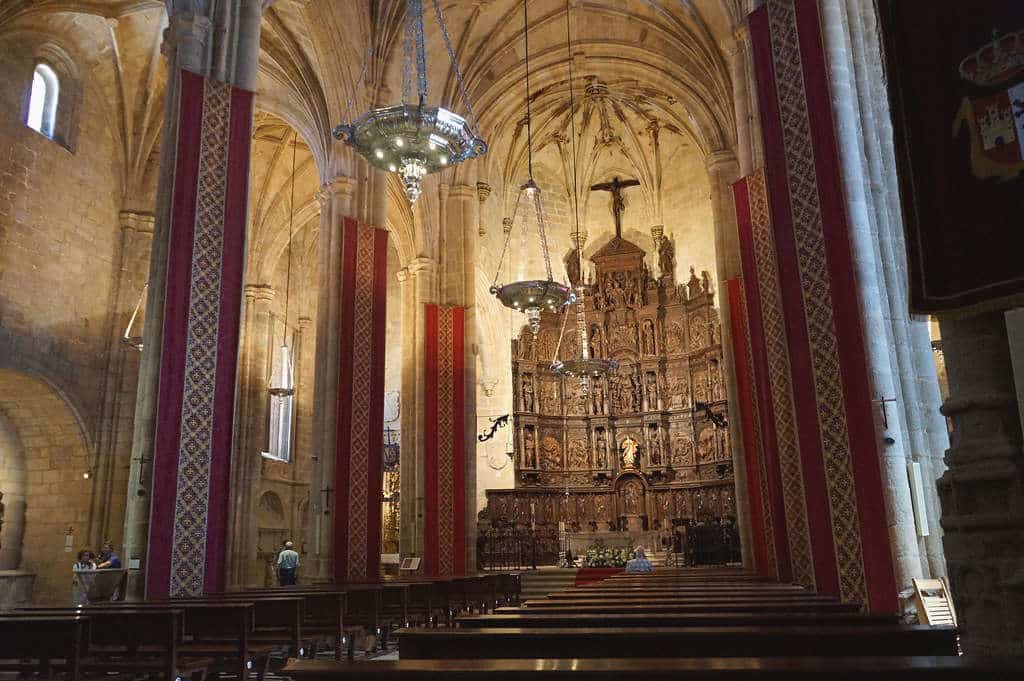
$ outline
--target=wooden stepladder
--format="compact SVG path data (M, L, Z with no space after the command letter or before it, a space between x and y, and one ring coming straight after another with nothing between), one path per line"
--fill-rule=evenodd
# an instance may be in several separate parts
M918 617L920 624L956 626L957 622L956 613L947 581L944 577L939 579L913 579Z

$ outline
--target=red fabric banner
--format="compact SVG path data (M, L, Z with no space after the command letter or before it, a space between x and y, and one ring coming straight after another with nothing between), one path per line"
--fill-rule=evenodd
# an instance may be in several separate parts
M178 116L177 159L172 200L168 248L149 535L145 570L147 598L187 597L224 591L228 486L244 268L247 198L253 93L182 70Z
M426 362L424 396L425 538L424 554L426 574L433 576L462 575L466 570L466 525L465 472L466 438L465 429L464 308L427 305L425 312L425 346Z
M730 312L730 319L741 426L743 437L747 490L756 570L763 576L775 576L776 567L769 565L768 546L769 531L766 526L761 469L762 456L760 429L756 419L752 369L748 352L748 334L745 318L741 279L735 278L726 281Z
M385 339L386 311L386 264L388 231L361 224L353 218L344 218L342 235L340 323L338 365L334 570L336 583L378 579L381 547L381 517Z
M874 612L895 612L897 599L876 444L859 301L854 278L829 91L828 73L822 42L818 4L813 0L770 0L749 17L757 78L773 236L778 260L791 265L778 269L789 361L816 586L820 592L839 596L845 601L866 603Z

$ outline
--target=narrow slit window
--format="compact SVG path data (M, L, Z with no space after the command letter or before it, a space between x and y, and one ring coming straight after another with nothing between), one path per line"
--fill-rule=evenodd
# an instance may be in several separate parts
M45 64L38 64L35 69L30 96L27 123L29 127L48 137L53 139L59 94L59 80L55 72Z

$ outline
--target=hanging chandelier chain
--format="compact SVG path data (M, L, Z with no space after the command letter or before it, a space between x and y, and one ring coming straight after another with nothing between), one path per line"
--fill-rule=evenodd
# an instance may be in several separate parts
M287 257L286 276L286 291L284 325L284 345L288 345L287 340L289 315L290 295L290 287L292 252L292 242L294 226L295 177L296 171L296 158L298 139L298 133L296 130L292 142L293 149L290 188L289 217L289 223L287 247L288 251Z
M553 281L551 261L547 245L544 214L540 198L540 191L535 187L532 193L538 229L539 238L545 266L546 277L548 281Z
M529 31L528 14L528 0L523 0L524 28L525 67L526 71L525 77L526 99L526 118L528 145L528 175L531 180L533 179L532 146L532 127L531 104L530 73L529 39L528 36ZM550 266L548 269L548 277L550 280Z
M414 41L414 30L408 7L404 25L403 38L403 59L401 100L403 104L407 102L411 96L412 80Z
M411 16L407 16L407 21L412 21L413 26L412 31L415 45L418 101L420 106L425 105L428 95L427 63L426 58L424 27L424 15L423 0L407 0L407 11L411 11Z
M439 0L433 0L433 5L444 43L453 69L455 74L461 97L466 108L471 128L476 136L480 134L477 118L470 101L462 73L459 67L447 28L442 13Z
M366 55L360 72L353 85L350 95L346 101L346 105L348 116L350 122L355 119L355 102L356 94L359 89L364 83L374 51L372 36L368 43Z
M571 7L570 0L566 0L566 37L568 64L571 148L572 159L573 201L578 272L577 323L581 341L581 357L585 360L589 359L589 341L587 332L585 298L585 291L583 283L583 266L582 237L580 229L578 185L577 152L573 74L573 61L571 31Z
M510 228L507 233L501 254L498 263L498 268L492 283L492 288L497 286L504 263L505 254L508 252L513 230ZM519 209L519 205L522 197L522 192L518 192L516 196L516 201L514 205L510 224L514 224L515 219Z

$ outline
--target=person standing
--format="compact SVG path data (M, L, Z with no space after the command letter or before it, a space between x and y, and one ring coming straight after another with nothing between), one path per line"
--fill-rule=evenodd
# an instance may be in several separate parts
M296 575L299 565L299 555L294 549L294 544L290 541L286 541L277 558L278 581L280 586L287 586L297 584Z
M87 549L82 549L77 555L76 561L73 565L72 599L73 605L80 606L89 604L89 592L95 579L95 572L96 566L92 552Z
M112 543L108 541L104 543L101 549L99 557L99 562L96 566L97 569L120 569L122 565L120 558L114 551Z

